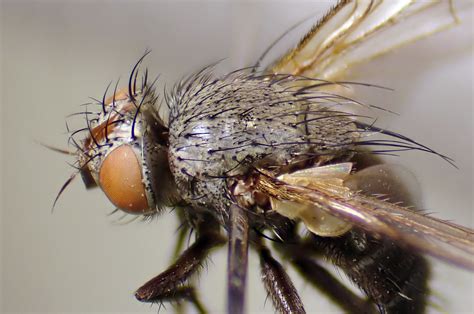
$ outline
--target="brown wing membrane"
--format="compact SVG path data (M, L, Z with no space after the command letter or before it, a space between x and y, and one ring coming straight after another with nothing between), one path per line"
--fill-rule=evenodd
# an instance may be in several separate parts
M373 197L362 195L356 192L351 192L349 196L323 190L287 184L269 175L262 175L257 185L257 189L277 199L305 203L310 202L319 209L347 221L376 235L389 237L401 244L405 244L416 250L468 269L474 270L474 230L432 217Z

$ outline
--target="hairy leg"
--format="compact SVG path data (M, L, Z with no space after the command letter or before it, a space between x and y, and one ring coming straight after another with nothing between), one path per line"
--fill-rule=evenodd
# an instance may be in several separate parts
M260 244L258 251L260 258L262 280L267 291L272 300L275 310L281 313L305 313L304 307L298 294L290 278L285 271L281 264L272 257L269 249Z
M347 313L376 313L375 309L372 303L358 296L344 285L328 271L326 269L310 258L304 257L299 257L291 261L294 266L302 276L306 280L323 293L336 304L342 308Z
M245 292L248 258L249 236L249 223L246 211L237 205L232 205L230 208L230 216L228 229L229 233L228 260L228 266L227 270L228 280L228 294L227 298L229 314L241 314L244 312L245 298Z
M152 302L175 301L187 300L193 303L199 312L205 312L201 304L198 300L194 289L184 284L199 269L211 250L216 247L225 244L226 240L216 229L200 226L198 229L198 236L195 242L181 254L179 258L166 270L146 283L136 291L135 295L138 300L144 302Z
M296 233L296 225L288 224L278 232L282 237L283 243L274 243L274 247L291 263L304 279L310 283L315 288L321 292L347 313L377 313L373 303L366 299L358 296L343 284L321 265L317 263L315 259L322 256L322 252L316 249L311 241L306 238L304 239Z

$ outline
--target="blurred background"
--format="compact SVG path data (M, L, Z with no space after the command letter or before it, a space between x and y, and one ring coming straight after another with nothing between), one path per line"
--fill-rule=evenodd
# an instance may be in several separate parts
M66 116L84 109L79 105L90 101L89 97L101 98L108 83L119 78L125 82L133 65L148 47L152 51L145 63L152 74L160 74L159 91L207 64L225 58L220 67L223 72L250 65L281 34L310 15L321 16L333 1L153 1L3 1L1 5L1 55L2 59L1 112L1 282L0 312L71 313L157 313L158 307L140 303L132 296L135 289L168 266L176 236L177 223L173 214L165 214L151 223L136 222L125 225L114 223L119 216L105 216L114 209L100 190L86 191L79 178L69 186L51 214L52 203L61 186L75 169L68 165L74 159L43 148L38 142L67 149ZM357 99L393 110L400 115L385 114L379 120L383 126L402 133L454 159L459 170L438 158L424 153L408 153L389 161L404 164L416 175L422 188L425 207L440 217L473 227L473 38L473 15L471 10L462 14L463 23L457 27L407 46L354 70L353 79L395 88L393 92L370 89L357 90ZM474 277L472 273L437 262L433 264L432 301L449 313L472 313L474 309L473 293ZM224 250L216 252L200 276L200 294L211 313L221 313L225 307L224 293L226 256ZM260 282L257 257L251 255L247 307L249 313L274 313L273 309ZM339 310L290 270L308 312L335 313ZM296 30L274 52L277 56L303 35L305 30ZM73 127L84 126L84 121L77 117L67 119ZM172 311L172 306L166 305L162 312ZM439 309L431 308L430 312L437 313Z

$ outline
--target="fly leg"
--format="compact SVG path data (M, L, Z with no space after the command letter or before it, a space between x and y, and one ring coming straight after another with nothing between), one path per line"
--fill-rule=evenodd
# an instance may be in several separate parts
M320 291L324 294L343 310L347 313L376 313L373 303L368 300L358 296L343 284L321 265L315 261L315 258L322 253L316 249L311 240L310 244L297 234L296 227L294 224L286 224L278 230L278 234L282 239L283 243L274 243L274 247L290 262L305 280L309 282L312 286Z
M212 249L218 246L225 244L226 240L219 232L214 229L202 226L198 228L198 236L195 242L181 254L179 258L166 270L146 283L136 291L135 295L138 300L144 302L152 302L177 301L186 300L192 302L200 314L206 312L198 299L195 290L191 287L184 284L196 271L200 269L204 261Z
M227 269L228 281L227 293L228 311L229 314L242 314L244 311L246 278L247 274L249 239L249 223L247 215L244 209L235 204L230 207L230 217L228 225L229 236L228 257L228 265Z
M267 291L272 300L274 306L277 311L281 313L297 313L301 314L305 313L304 307L298 294L291 280L279 262L272 257L270 251L267 247L260 245L258 249L261 266L262 280Z
M304 279L308 281L311 285L319 290L323 293L336 304L342 308L347 313L377 313L372 303L365 299L359 297L344 285L327 270L312 259L308 257L298 257L298 258L291 260L291 262Z
M379 309L383 313L424 313L428 296L428 288L429 266L424 258L410 250L398 245L394 241L384 238L377 238L362 230L354 229L340 237L330 239L312 236L312 243L315 249L322 253L345 273L368 297Z
M178 307L182 303L179 301L185 300L191 303L195 306L197 312L201 314L206 314L207 312L205 308L200 301L198 297L194 287L188 286L181 286L160 295L159 299L151 302L160 302L160 306L164 302L178 302ZM179 307L177 309L177 313L182 312Z
M175 246L172 257L171 263L175 261L180 255L183 251L183 249L192 232L191 227L185 218L183 211L178 208L176 210L180 221L184 221L179 227ZM199 313L206 313L206 311L198 299L196 291L194 286L189 279L187 283L188 287L183 287L184 291L183 301L187 301L194 305L196 309ZM187 313L186 309L188 304L185 302L178 302L174 306L176 314L182 314Z

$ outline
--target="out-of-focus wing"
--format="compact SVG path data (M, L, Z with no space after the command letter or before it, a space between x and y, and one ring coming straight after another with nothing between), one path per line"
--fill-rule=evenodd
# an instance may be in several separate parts
M269 72L279 74L290 74L332 81L342 80L348 69L355 65L372 59L402 45L424 37L452 26L457 22L452 1L444 0L431 0L427 1L407 0L341 0L323 17L299 43L295 48L286 54L269 68Z
M376 235L389 237L401 245L406 245L416 250L468 269L474 270L474 230L429 216L421 212L390 203L376 197L364 195L358 192L348 189L341 189L327 188L323 185L302 186L288 183L266 174L262 175L256 188L260 191L280 201L286 201L304 204L313 204L316 216L321 211L343 220Z

